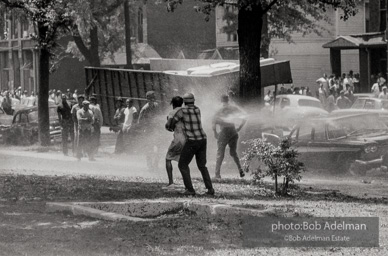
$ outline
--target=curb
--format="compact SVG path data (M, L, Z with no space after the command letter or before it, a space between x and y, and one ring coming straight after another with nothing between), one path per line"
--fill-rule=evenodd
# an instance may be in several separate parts
M69 212L75 215L80 215L111 221L125 221L138 222L155 221L156 219L151 217L156 217L174 210L185 209L194 212L198 215L209 218L219 217L222 218L234 218L243 216L262 217L267 216L271 209L262 210L254 209L250 209L222 204L207 203L184 201L175 201L153 200L148 201L134 200L135 201L112 202L88 202L66 203L46 203L47 211L50 212ZM96 209L86 205L97 205L106 206L102 208L112 211L123 212L124 214L117 213ZM126 213L128 213L135 216L130 216L124 215Z

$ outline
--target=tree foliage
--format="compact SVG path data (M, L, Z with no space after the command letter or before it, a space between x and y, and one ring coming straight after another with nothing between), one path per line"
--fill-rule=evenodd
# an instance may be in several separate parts
M261 85L260 60L262 37L263 17L271 12L272 19L270 20L274 35L286 37L293 31L300 31L308 33L317 29L310 20L308 15L311 14L318 18L324 19L324 13L328 7L342 10L341 18L345 20L357 13L357 4L362 0L198 0L198 5L196 11L204 13L208 18L217 6L234 6L238 9L237 24L238 38L240 58L240 84L239 93L241 98L247 103L255 103L262 101L264 91ZM183 0L163 0L167 3L169 11L174 11ZM287 20L297 19L296 23L283 22ZM282 20L278 20L281 15Z
M265 177L271 177L275 182L275 190L276 194L286 195L289 188L289 184L294 182L295 180L300 181L301 177L301 172L305 170L302 162L298 161L298 157L299 153L294 149L291 148L290 140L286 138L280 141L279 145L272 144L263 139L254 139L246 142L249 146L247 151L242 156L243 167L246 172L251 171L254 176L254 180L258 181ZM252 163L257 160L264 164L266 168L259 166L252 170ZM281 189L279 191L278 182L279 177L284 179L281 185Z
M82 60L86 59L91 65L99 66L101 60L107 57L112 57L115 52L125 45L124 29L125 23L124 24L123 6L124 0L72 0L76 2L77 7L74 11L73 19L74 21L70 29L74 40L69 43L66 51L72 54ZM135 0L130 0L134 4Z

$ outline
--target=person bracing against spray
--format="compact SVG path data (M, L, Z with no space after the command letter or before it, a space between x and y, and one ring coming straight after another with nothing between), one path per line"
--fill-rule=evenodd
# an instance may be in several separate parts
M237 152L238 133L246 123L246 118L241 116L244 114L237 107L229 105L229 99L228 95L222 95L221 100L223 107L217 111L213 119L212 128L214 132L214 135L217 140L217 147L218 145L217 154L216 167L215 174L215 178L220 179L221 177L220 173L222 162L223 161L226 147L228 145L230 150L230 154L235 162L239 171L240 177L244 177L245 175L242 169ZM236 128L236 122L240 122L238 128ZM217 131L217 127L219 127L219 132Z

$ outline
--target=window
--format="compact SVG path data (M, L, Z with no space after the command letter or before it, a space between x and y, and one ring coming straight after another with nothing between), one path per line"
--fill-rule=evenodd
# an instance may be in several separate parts
M325 130L325 125L322 123L316 123L318 124L314 124L314 127L312 132L313 134L312 139L315 141L325 141L327 140Z
M304 99L300 99L299 101L298 99L298 105L301 106L314 107L318 108L322 108L321 103L318 101L308 100Z
M358 109L363 109L366 101L366 99L357 99L354 103L351 108Z
M385 31L386 27L386 0L380 0L380 31Z
M21 113L20 116L19 123L24 124L28 123L28 117L26 113Z
M290 100L288 98L284 98L281 100L280 107L283 108L287 106L290 106Z
M365 105L365 107L363 108L368 109L375 109L375 101L373 100L366 100Z
M311 140L312 136L311 137L313 128L312 125L308 124L304 124L300 126L299 131L298 140Z

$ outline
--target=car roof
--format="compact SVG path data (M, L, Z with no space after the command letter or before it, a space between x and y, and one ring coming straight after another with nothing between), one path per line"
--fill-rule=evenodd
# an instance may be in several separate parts
M388 99L384 99L371 97L365 96L361 96L356 99L365 99L378 101L383 102L388 102Z
M319 101L320 103L319 99L318 99L314 97L303 95L286 94L282 94L280 95L276 95L276 98L288 98L293 99L291 98L300 99L304 99L308 100Z
M20 109L17 110L14 115L19 114L17 113L29 112L38 111L38 107L37 106L33 106L31 107L24 107ZM50 105L49 108L49 109L56 108L59 106Z

